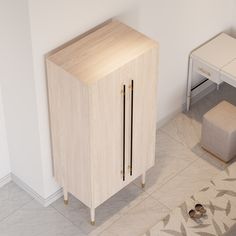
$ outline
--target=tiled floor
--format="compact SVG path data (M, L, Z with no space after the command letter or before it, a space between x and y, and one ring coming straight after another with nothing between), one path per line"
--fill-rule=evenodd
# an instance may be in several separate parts
M196 192L168 214L160 221L148 230L143 236L169 236L167 235L198 236L200 235L205 236L224 235L231 229L231 236L236 235L235 231L236 229L236 191L235 193L236 185L236 161L223 170L199 191ZM198 203L202 203L206 210L206 214L201 219L195 220L190 219L188 215L188 211L195 208L193 207Z
M44 208L41 206L26 193L20 189L13 183L9 183L0 189L0 236L78 236L83 235L98 236L136 236L144 234L148 229L159 221L173 209L194 193L202 188L211 179L227 166L213 157L202 149L199 144L201 129L201 123L202 115L221 100L225 99L236 105L236 89L226 85L222 85L220 91L214 91L193 106L188 114L181 113L157 132L156 166L148 171L147 180L145 189L140 188L140 179L138 179L96 209L96 226L91 226L89 222L89 209L70 195L69 205L65 206L62 199L57 200L50 207Z

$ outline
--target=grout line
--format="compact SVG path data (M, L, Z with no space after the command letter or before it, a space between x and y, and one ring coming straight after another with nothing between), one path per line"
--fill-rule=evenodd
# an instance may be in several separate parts
M18 208L14 210L14 211L10 213L2 219L0 220L0 224L1 223L7 219L21 209L26 205L34 200L33 198L31 199Z
M172 209L163 203L158 199L157 199L151 195L148 197L151 198L156 201L160 204L165 207L169 210L172 211Z
M132 206L131 207L127 207L127 208L123 213L122 209L115 214L114 216L114 218L116 214L117 219L116 219L112 222L109 224L103 229L98 233L100 234L107 229L117 221L123 216L131 209L135 207L141 203L149 197L150 197L149 194L147 194L142 188L142 193L144 193L148 195L142 199L138 202ZM80 227L75 224L66 216L55 207L52 204L51 207L52 207L66 219L69 221L77 228L83 233L87 234L87 232L86 232L80 228ZM98 228L103 226L102 225L106 223L106 220L105 222L96 228L91 232L87 235L93 235L95 233L97 232L95 231L100 229ZM107 219L109 220L112 218ZM130 183L133 184L135 183ZM136 184L135 186L137 187Z
M55 211L56 209L56 213L57 211L62 217L63 215L63 219L64 218L68 221L72 223L72 225L76 227L78 229L83 233L87 233L85 232L74 223L67 217L51 204L50 207L52 207Z
M172 209L171 209L164 204L158 200L150 196L150 198L151 198L156 201L161 205L166 208L167 208L168 211L169 209L168 213L165 214L167 215L165 215L158 220L153 224L146 229L145 230L145 232L143 233L142 234L143 236L145 233L146 232L154 227L156 225L163 220L166 216L172 212ZM141 236L141 234L140 235Z
M171 136L168 132L162 129L160 130L168 136L168 137L182 145L184 147L192 153L197 156L196 160L198 160L198 158L202 158L206 153L203 153L206 151L202 150L205 151L201 154L199 154L199 155L192 151L190 147L186 144L185 144L176 138ZM199 139L199 143L196 144L199 144L200 142L200 141ZM193 149L195 147L194 145ZM201 124L202 126L202 123Z
M147 195L146 197L145 197L139 202L128 209L123 213L118 217L120 218L118 218L107 227L100 232L99 235L105 231L120 219L122 218L120 217L127 215L128 211L129 211L135 207L141 204L141 202L142 204L144 200L146 200L151 197L151 198L155 200L155 201L157 200L153 198L148 194Z
M157 187L155 190L150 193L145 190L143 190L144 192L150 196L156 191L160 189L174 178L185 170L191 165L197 161L198 159L191 161L189 164L182 169L180 170L171 177L165 182ZM134 184L139 187L135 182ZM157 200L156 197L155 199Z
M182 142L178 140L174 137L173 137L166 131L161 129L161 131L167 135L174 140L181 144L194 154L197 156L197 159L195 160L199 160L200 157L203 161L204 160L204 156L210 154L214 156L214 155L208 152L203 149L201 150L203 150L202 154L199 154L199 155L192 151L192 149ZM221 165L220 167L216 166L215 167L220 170L220 171L225 169L228 165ZM218 161L220 164L220 160L217 160L216 157L213 157L216 159L216 163ZM200 123L201 125L203 124L201 123ZM207 157L210 158L212 157ZM199 141L200 143L200 140Z
M150 196L150 198L151 198L157 202L159 204L166 208L167 208L168 212L165 214L167 215L165 215L158 220L154 223L146 228L144 232L141 234L140 235L140 236L146 234L144 233L151 229L157 224L165 218L163 217L165 217L169 214L170 214L172 210L164 204L162 203L158 200Z
M170 212L173 210L171 209L161 202L150 195L149 195L137 204L129 209L129 210L141 204L143 201L148 199L149 198L153 200L164 207ZM121 216L126 215L127 215L127 212L129 211L126 212L122 215L116 220L109 226L100 232L99 235L105 231L116 222L121 218ZM164 218L161 218L161 219L156 222L156 223L151 226L148 227L148 229L152 227Z
M135 185L141 189L146 193L149 195L150 195L158 189L162 188L163 186L164 185L174 178L175 177L180 173L187 168L196 161L198 160L197 157L196 159L192 161L186 166L171 177L165 182L159 186L158 186L156 190L151 193L149 193L142 189L138 184L134 182ZM177 142L186 149L192 152L192 150L186 145L182 142L178 140L173 137L168 133L161 128L158 129L165 134L171 139ZM201 157L205 154L203 154L199 157Z
M172 136L166 131L162 128L160 128L160 131L167 135L168 137L182 145L184 147L192 152L193 151L189 148L191 147L187 147L189 146L183 143L183 142Z
M197 161L197 159L190 162L190 163L178 172L165 183L162 185L161 184L161 188L171 180L184 171L192 165Z

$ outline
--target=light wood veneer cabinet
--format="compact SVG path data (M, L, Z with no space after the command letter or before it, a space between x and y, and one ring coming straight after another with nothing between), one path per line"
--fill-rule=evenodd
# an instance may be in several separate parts
M158 44L135 30L117 21L112 21L84 37L58 51L47 58L47 71L51 129L52 144L54 167L54 173L56 180L64 189L64 201L68 202L68 191L91 209L91 223L95 222L95 208L142 174L142 184L145 184L145 172L154 165L155 153L156 111L157 70L158 58Z

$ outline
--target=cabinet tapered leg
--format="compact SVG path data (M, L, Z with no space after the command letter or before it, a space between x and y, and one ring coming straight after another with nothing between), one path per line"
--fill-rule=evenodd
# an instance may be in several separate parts
M66 205L68 205L68 193L67 189L63 187L64 203Z
M90 213L91 221L91 225L95 225L95 208L90 208Z
M142 188L146 187L145 186L146 173L142 174Z

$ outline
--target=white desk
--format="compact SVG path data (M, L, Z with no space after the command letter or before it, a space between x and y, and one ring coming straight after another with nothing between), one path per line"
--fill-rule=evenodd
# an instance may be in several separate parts
M218 85L223 82L228 83L236 88L236 39L231 37L224 32L192 52L189 59L188 83L187 90L187 111L189 110L191 101L192 81L193 73L197 73L212 81Z

